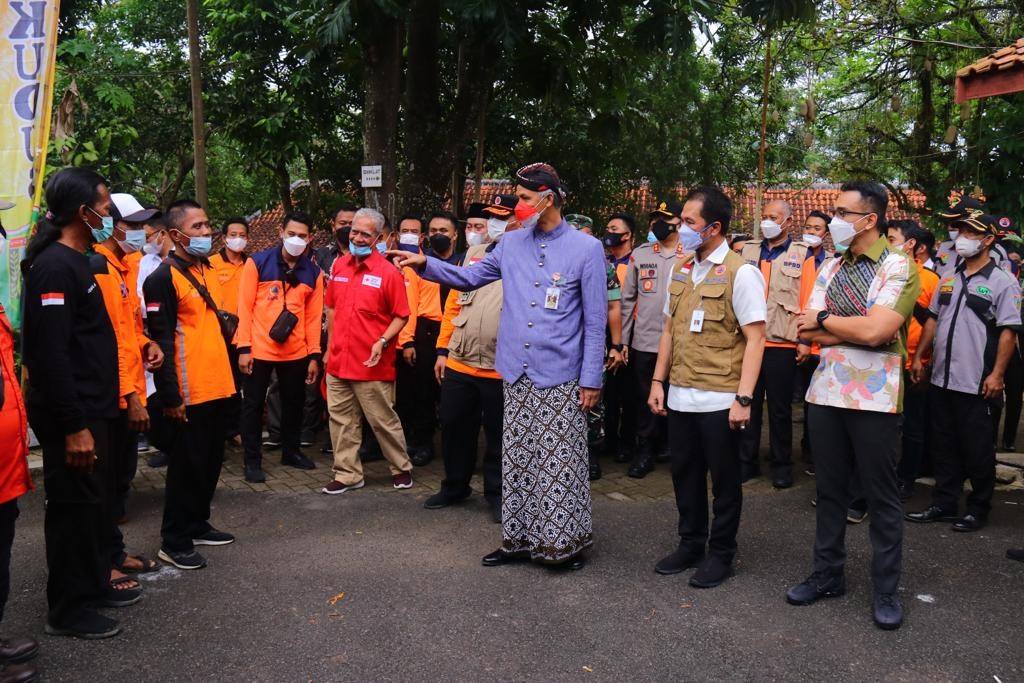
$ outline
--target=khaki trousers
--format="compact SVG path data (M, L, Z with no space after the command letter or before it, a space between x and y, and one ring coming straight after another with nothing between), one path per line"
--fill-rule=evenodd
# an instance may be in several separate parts
M394 409L394 382L372 381L350 381L327 375L326 380L330 431L334 454L333 468L335 480L345 485L355 484L363 480L363 470L358 451L361 441L361 418L365 416L379 443L392 475L412 471L412 465L406 451L406 444L401 423Z

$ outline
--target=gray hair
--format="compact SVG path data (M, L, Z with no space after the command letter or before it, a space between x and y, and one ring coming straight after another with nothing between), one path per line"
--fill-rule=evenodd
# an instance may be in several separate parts
M368 218L373 222L376 233L378 236L382 233L385 223L385 218L381 212L371 208L362 208L355 212L353 219L353 223L360 218Z
M793 215L793 209L790 203L783 199L777 199L769 201L766 205L766 207L773 205L777 205L781 207L786 217L789 217Z

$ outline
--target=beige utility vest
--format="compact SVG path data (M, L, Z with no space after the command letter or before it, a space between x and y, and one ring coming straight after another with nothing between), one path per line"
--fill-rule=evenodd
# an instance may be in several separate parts
M496 344L503 300L503 288L500 280L473 291L459 292L457 301L461 308L458 314L452 321L454 329L448 345L449 358L470 366L481 369L495 370ZM467 249L463 264L469 265L482 259L486 254L487 245L478 245Z
M732 305L732 294L736 273L744 263L741 257L729 250L722 265L713 265L703 281L695 286L692 280L694 254L687 254L673 269L669 285L672 343L670 383L675 386L720 392L738 392L746 340L742 333ZM696 309L703 310L703 324L700 332L691 332L692 315Z
M743 245L742 257L745 262L760 270L768 283L767 300L766 340L770 342L795 344L798 340L797 323L797 315L800 310L799 302L802 270L804 262L808 254L809 247L801 242L792 242L786 253L776 258L768 264L760 264L761 241L749 241Z

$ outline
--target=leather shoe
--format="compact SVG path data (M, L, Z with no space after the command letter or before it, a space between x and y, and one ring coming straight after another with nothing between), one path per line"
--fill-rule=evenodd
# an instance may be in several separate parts
M21 663L29 660L33 658L38 654L39 648L38 642L32 638L13 638L11 639L0 639L0 661L15 663Z
M712 588L719 585L733 575L734 571L731 563L715 555L708 555L700 564L696 571L689 581L689 585L696 588Z
M560 571L576 571L582 569L585 565L585 560L582 555L578 555L570 559L550 566L553 570Z
M905 519L910 522L918 523L945 522L954 522L959 520L955 513L951 513L936 505L933 505L920 512L906 514Z
M38 671L33 667L15 664L11 664L3 667L0 671L0 683L32 683L38 679Z
M482 565L488 567L497 566L524 561L526 558L516 554L506 552L504 549L499 549L487 555L482 558Z
M430 463L434 457L433 449L429 447L422 447L418 448L410 449L410 459L413 465L417 467L421 467Z
M659 574L664 575L671 575L679 573L687 569L698 566L704 560L704 553L700 551L694 551L681 547L672 553L661 559L655 566L654 571Z
M628 469L627 474L630 478L642 479L654 469L654 457L650 454L637 454L633 459Z
M266 477L261 467L257 466L254 467L246 466L244 472L244 477L247 482L254 483L266 483Z
M1006 551L1006 558L1015 561L1024 562L1024 548L1011 548Z
M447 507L454 504L461 503L469 497L470 493L460 496L452 496L442 491L427 498L424 504L424 509L439 509Z
M282 465L289 466L299 469L308 470L316 469L315 464L303 454L300 452L293 452L291 453L286 453L282 455Z
M805 581L789 589L786 595L786 600L790 605L804 606L812 604L822 598L841 597L846 591L844 574L835 575L816 571L809 576Z
M979 530L986 526L986 517L970 513L952 523L952 530L959 532L973 532Z
M887 630L893 630L897 629L901 626L903 619L903 609L898 597L892 593L878 594L874 595L873 614L874 622L880 629Z
M785 489L791 488L793 485L793 481L791 477L774 477L772 483L773 487L780 490Z

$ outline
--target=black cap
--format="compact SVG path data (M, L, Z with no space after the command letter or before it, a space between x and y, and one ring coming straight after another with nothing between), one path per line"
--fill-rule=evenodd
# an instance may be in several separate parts
M680 203L673 201L660 201L655 208L649 215L650 218L660 217L665 218L676 218L681 217L682 207Z
M981 213L979 214L957 219L952 222L950 227L959 227L961 230L966 229L972 232L978 233L986 235L999 236L999 230L996 218L988 214Z
M949 207L946 209L940 210L936 213L940 217L952 221L982 214L985 212L985 207L979 200L969 196L960 196L955 194L950 198Z
M490 204L483 208L483 212L488 216L493 216L501 218L506 218L512 214L519 198L513 194L498 194L493 197Z
M468 218L480 218L485 219L489 217L487 213L485 213L486 204L478 202L474 202L469 205L466 216Z

